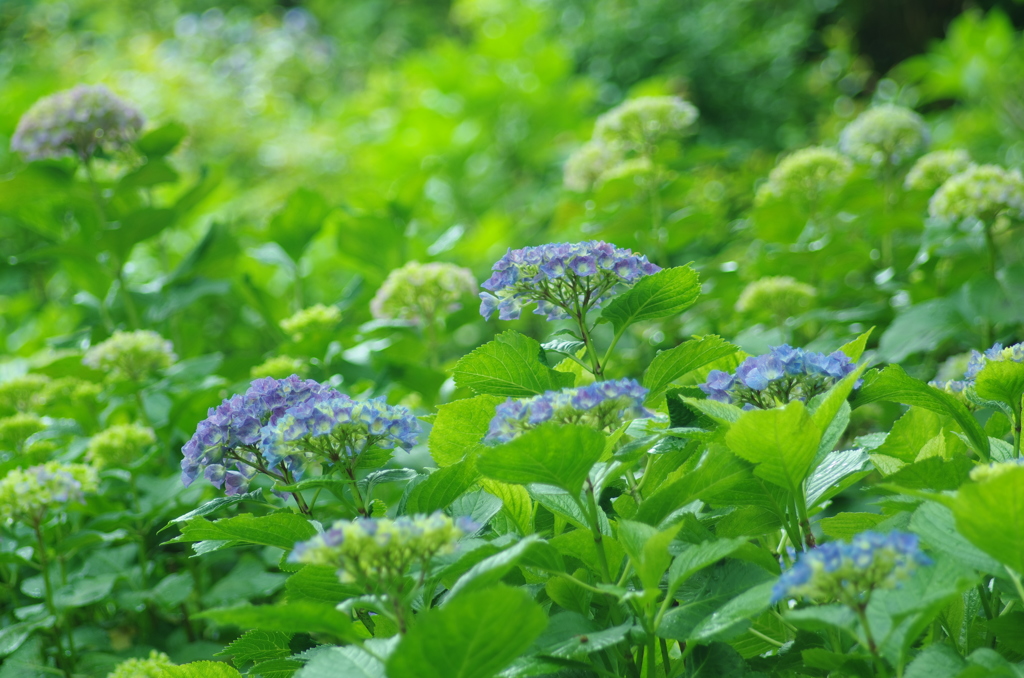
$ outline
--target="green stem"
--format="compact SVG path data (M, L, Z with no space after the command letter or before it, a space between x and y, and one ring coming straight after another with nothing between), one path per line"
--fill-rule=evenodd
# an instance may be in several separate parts
M594 488L592 483L589 478L586 481L586 488L587 508L580 507L588 516L598 557L599 565L604 582L609 584L613 581L603 543L603 536L600 530L598 507L594 495Z
M795 497L795 501L800 521L799 526L801 529L805 547L813 548L815 545L815 540L810 526L808 509L803 487L801 487Z
M311 516L311 510L307 505L300 492L296 491L291 493L296 502L300 512L307 516ZM282 464L283 475L285 480L288 485L292 485L294 482L292 475L290 471L285 464Z
M601 360L601 364L606 366L607 365L613 351L628 326L624 324L615 334L610 345Z
M878 671L877 675L888 678L889 673L884 661L879 653L877 645L872 633L866 613L866 602L853 607L856 613L863 629L868 649L873 657Z
M746 630L756 637L770 644L780 648L786 644L768 636L762 633L751 627Z
M1021 600L1024 601L1024 587L1022 583L1020 575L1010 568L1004 565L1005 568L1010 577Z
M1024 418L1024 396L1022 396L1022 402L1018 403L1018 407L1014 413L1014 420L1011 422L1013 430L1013 451L1015 460L1020 458L1021 448L1022 426L1022 418Z
M66 678L72 678L72 671L66 664L67 659L62 642L62 625L54 600L54 594L49 571L50 562L47 554L47 550L41 527L41 517L37 517L31 522L35 533L39 550L38 558L40 562L44 586L45 603L48 611L55 618L55 635L58 658L58 664Z
M657 659L656 638L653 632L647 632L647 649L646 654L647 678L656 678L657 674Z
M988 267L990 275L994 278L998 268L998 249L992 232L993 224L985 223L984 227L984 231L988 256Z
M667 642L664 638L660 638L659 640L662 657L664 674L665 676L669 676L671 663L668 648Z

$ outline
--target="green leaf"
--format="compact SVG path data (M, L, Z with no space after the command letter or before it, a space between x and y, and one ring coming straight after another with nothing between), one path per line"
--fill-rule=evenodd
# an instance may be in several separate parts
M480 482L481 486L489 493L501 499L503 510L516 527L521 535L530 534L533 530L533 504L528 490L523 486L501 482L484 477Z
M975 378L975 393L983 399L999 402L1008 406L1017 417L1021 416L1022 397L1024 397L1024 364L1011 361L993 361L989 360Z
M672 382L690 372L721 358L734 354L738 349L715 335L709 335L701 338L685 342L671 349L659 352L651 362L644 375L643 385L650 391L646 402L654 402Z
M570 612L552 615L547 629L537 641L534 647L536 653L549 657L572 658L582 658L589 654L611 647L623 641L633 627L632 621L627 621L617 626L603 629L582 615Z
M734 405L706 399L699 399L688 397L682 397L683 402L688 406L702 413L718 423L728 425L738 421L743 412L742 409Z
M150 158L161 157L170 153L181 141L186 135L188 131L184 125L176 122L169 122L148 132L139 138L135 145L139 151Z
M355 646L325 648L317 652L307 664L295 674L295 678L384 678L385 674L383 664L371 655Z
M290 551L297 542L308 539L316 534L316 530L306 518L294 513L276 513L263 516L245 514L212 522L202 518L194 518L184 523L181 528L182 534L168 543L207 541L208 540L271 546Z
M590 469L604 453L605 437L593 429L585 426L545 424L501 445L483 450L477 460L477 469L485 476L499 481L523 485L533 483L553 485L565 490L574 496L578 496Z
M909 524L909 530L919 535L922 541L934 551L939 552L969 568L994 575L1002 575L1005 571L999 562L977 548L957 531L953 512L945 506L932 502L925 502L914 512Z
M222 662L206 661L199 661L174 667L161 669L161 678L241 678L241 674L235 669Z
M874 329L874 326L860 335L854 340L841 346L839 350L846 354L852 362L856 362L860 360L866 348L867 342Z
M635 516L635 520L652 525L658 525L677 509L699 498L705 501L711 501L717 496L721 495L740 482L751 477L750 467L722 446L712 446L709 450L706 458L697 469L661 486L641 503Z
M785 620L800 630L814 631L828 631L834 628L852 630L856 622L856 614L849 607L839 604L817 605L789 611L785 614Z
M299 188L290 195L282 208L271 217L267 225L266 238L277 243L293 262L297 262L315 235L319 232L332 210L331 206L321 194L307 188Z
M858 367L851 373L835 384L823 395L812 413L812 417L819 430L825 431L846 402L857 380L858 381L868 365L864 364Z
M820 520L819 524L824 534L835 539L847 540L859 533L871 529L887 518L883 515L871 513L841 512L834 516Z
M494 418L496 406L504 401L501 397L489 395L482 395L460 400L439 406L428 439L428 446L431 455L437 465L443 467L454 464L481 447L482 441L488 430L490 421Z
M235 640L214 656L229 656L236 667L240 667L250 662L257 663L288 657L292 654L289 645L292 634L276 631L269 631L254 629L247 632Z
M353 586L342 584L337 575L337 569L329 566L313 565L306 565L289 577L285 584L285 591L290 602L308 601L335 604L347 599L361 594L362 590Z
M249 603L236 607L207 610L195 615L201 618L209 619L221 625L293 633L320 633L329 635L342 640L356 640L357 638L348 615L337 610L333 605L302 601L272 605L254 606Z
M1024 467L1014 467L980 483L969 483L960 488L953 507L957 530L978 548L1018 573L1024 573Z
M809 508L816 506L831 498L871 472L870 466L865 470L868 460L868 455L861 449L835 451L829 453L814 470L808 478L806 488L806 498Z
M429 513L446 508L456 499L472 487L479 476L473 459L467 459L432 472L425 480L414 487L410 493L406 505L407 513Z
M935 644L927 647L910 663L904 675L905 678L957 678L966 665L966 663L955 650L947 645Z
M746 412L732 425L725 438L727 445L738 456L757 465L754 474L795 494L799 491L810 470L810 465L816 454L821 436L821 431L801 401L793 401L785 407L768 410L754 410Z
M761 583L733 599L699 623L690 635L690 639L697 642L713 640L720 636L726 636L730 633L745 625L749 619L768 608L774 581Z
M671 561L668 548L681 526L681 522L660 531L646 524L627 520L619 520L617 526L617 535L620 543L626 551L643 586L647 597L652 600L660 594L658 586Z
M541 394L549 390L556 390L572 386L574 379L573 375L553 370L541 362L541 348L538 342L517 332L510 330L498 335L494 340L478 348L458 361L453 370L456 386L473 389L476 393L507 397L527 397Z
M543 569L558 571L564 571L564 564L560 555L551 545L543 541L536 534L524 538L512 546L477 563L458 579L450 589L442 608L450 605L458 596L487 587L497 582L522 561L527 560L532 564L544 565Z
M638 321L663 318L679 314L695 302L700 293L699 275L689 266L665 269L653 275L644 277L632 288L614 298L601 312L601 318L612 323L617 332Z
M93 577L84 578L59 588L53 594L54 605L59 609L65 609L82 607L99 601L108 597L117 578L115 574L106 574Z
M921 450L928 442L941 433L943 421L946 417L931 410L919 407L910 407L894 424L882 444L873 450L873 454L878 454L893 457L907 463L913 463L917 458Z
M674 558L668 572L668 595L672 596L677 588L697 572L732 554L748 542L743 538L713 540L690 546Z
M492 678L526 650L546 627L548 620L543 610L525 591L501 586L468 593L441 609L432 609L420 615L416 624L401 641L387 662L387 675L391 678Z
M301 662L291 659L283 659L279 658L260 663L252 667L246 676L259 676L259 678L292 678L297 670L303 666Z
M162 531L177 523L187 521L197 517L208 515L217 511L222 508L245 501L250 501L265 504L262 494L262 487L250 492L230 497L218 497L203 504L197 508L169 521L165 527L161 528Z
M899 365L890 365L879 373L875 374L860 389L853 404L854 409L860 406L879 401L885 401L920 407L940 414L952 416L967 436L974 448L983 459L988 459L990 450L989 439L972 415L961 402L951 395L911 377Z

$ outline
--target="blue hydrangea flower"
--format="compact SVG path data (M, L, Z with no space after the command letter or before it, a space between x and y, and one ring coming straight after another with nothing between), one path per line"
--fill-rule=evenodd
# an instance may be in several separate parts
M521 400L508 399L505 403L498 405L484 441L494 443L507 442L527 430L548 422L587 425L602 430L618 426L622 422L633 419L651 417L652 413L642 405L649 391L630 378L595 383L584 387L549 391L541 395Z
M783 345L771 347L768 354L748 358L732 374L719 370L712 370L708 375L706 382L700 386L710 399L726 403L740 403L745 409L758 408L767 409L796 400L805 401L827 390L837 382L855 370L856 366L846 354L840 351L826 354Z
M973 388L976 377L989 361L994 362L1010 361L1024 364L1024 342L1005 347L1000 343L995 344L983 353L976 350L972 351L962 380L932 380L929 384L954 395L965 396L967 391Z
M416 444L419 432L418 420L406 407L388 405L384 396L366 401L357 401L339 393L333 393L324 397L312 398L286 410L283 415L260 430L262 454L269 463L275 464L299 452L320 453L336 464L343 457L354 460L371 447L390 449L397 447L408 450Z
M873 590L897 588L917 567L931 565L931 559L920 550L917 535L896 531L884 534L868 530L853 537L850 542L828 542L799 555L793 566L784 572L774 586L771 599L773 604L785 599L805 597L821 602L835 600L854 606L863 603Z
M492 268L492 276L481 285L487 292L480 293L480 313L488 320L496 310L501 320L517 320L524 306L534 302L538 305L534 313L545 316L549 320L566 319L600 306L612 296L613 289L619 285L633 285L641 278L662 270L658 266L648 261L646 257L601 241L578 243L557 243L508 251Z
M261 460L259 444L262 439L262 429L277 422L289 408L307 400L342 395L329 387L312 380L303 380L295 374L285 379L266 378L255 380L244 394L236 394L208 412L207 418L199 423L195 433L182 449L184 457L181 463L183 485L189 486L201 472L216 487L225 488L228 494L242 493L261 465L268 470L284 461L289 471L301 473L307 460L302 455L293 455L287 459L278 459L273 463Z

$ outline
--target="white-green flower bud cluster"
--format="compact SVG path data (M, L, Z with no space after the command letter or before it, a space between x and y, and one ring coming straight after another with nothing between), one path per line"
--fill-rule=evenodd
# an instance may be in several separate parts
M68 464L52 461L44 464L23 469L17 468L10 471L0 481L0 521L25 520L39 521L47 509L73 501L84 502L84 494L96 491L98 483L96 470L91 466L80 464Z
M900 166L923 152L929 144L929 131L923 118L912 110L892 104L883 104L867 110L845 127L840 136L840 149L856 161L878 167L883 165Z
M340 309L335 306L328 306L321 304L316 305L300 310L280 323L282 330L290 336L292 340L297 342L312 337L329 335L334 332L341 321L342 315Z
M33 435L45 429L46 425L39 416L31 413L21 412L5 418L0 418L0 451L22 452L28 439Z
M968 169L972 164L970 156L966 150L961 149L933 151L920 157L907 174L904 185L907 190L934 191L950 178Z
M137 381L150 377L159 370L169 367L177 358L170 342L152 330L139 330L129 332L115 331L111 337L88 350L82 360L85 365L107 373L108 379Z
M450 263L421 263L412 261L390 273L370 303L370 311L375 318L385 320L407 320L424 327L443 320L449 314L461 308L464 300L475 297L477 292L477 281L470 270Z
M789 200L814 202L827 193L835 190L844 185L851 175L853 168L852 162L837 151L826 147L814 146L799 150L783 158L770 173L767 181L759 187L755 197L755 204L763 204L772 200Z
M627 100L599 117L595 124L594 139L611 146L618 146L630 151L646 154L653 148L666 140L693 133L693 126L699 115L697 108L678 96L650 96Z
M259 379L269 377L276 379L283 379L293 374L304 377L308 371L308 363L301 359L286 355L280 355L269 358L262 363L251 368L250 373L251 379Z
M80 85L68 90L59 92L39 100L23 115L11 140L11 148L29 160L54 159L71 156L87 162L101 148L110 153L131 146L145 122L141 113L102 85L92 86Z
M52 379L44 375L30 373L17 376L0 383L0 415L34 411L41 412L54 405L74 407L95 399L101 390L100 385L73 377L66 377Z
M699 114L697 108L678 96L652 96L628 100L600 116L596 122L592 138L569 157L564 166L563 183L567 189L578 192L586 192L610 180L631 177L639 183L647 183L656 175L658 168L650 161L659 144L693 133L693 126Z
M26 411L32 409L39 395L49 382L49 378L43 375L29 373L15 377L0 383L0 414L6 414Z
M762 278L747 285L739 296L735 308L740 313L756 313L766 310L776 317L788 317L805 310L813 304L817 293L814 287L788 276L774 276Z
M985 465L981 465L977 466L971 470L970 475L971 480L978 482L983 482L993 479L1013 470L1024 466L1024 459L1017 459L1003 462L996 462Z
M959 221L970 218L990 223L1000 216L1016 219L1024 218L1024 177L1018 169L1011 170L995 165L974 165L946 180L933 195L929 203L929 213L931 217L948 221Z
M462 518L455 520L439 512L428 516L421 514L394 519L382 518L363 518L337 521L326 531L307 541L298 543L289 559L294 562L335 567L342 582L381 583L391 582L405 575L413 564L425 565L432 557L453 552L459 539L476 530L477 526L467 519Z
M127 466L139 460L147 448L156 443L156 437L152 429L134 423L114 425L93 436L88 444L86 458L95 466L100 469L108 467L122 467Z
M166 654L153 650L146 659L133 658L120 663L108 674L106 678L165 678L167 674L164 670L176 666Z

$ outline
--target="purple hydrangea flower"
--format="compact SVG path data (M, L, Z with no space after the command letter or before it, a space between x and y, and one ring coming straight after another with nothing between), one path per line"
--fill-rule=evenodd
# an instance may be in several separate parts
M487 291L481 293L481 315L488 319L497 311L501 320L518 320L523 307L533 301L538 305L534 312L551 320L571 318L579 305L583 312L599 307L612 296L613 289L620 285L633 285L641 278L662 270L643 256L601 241L578 243L557 243L508 251L492 268L492 276L481 285Z
M920 550L917 535L896 531L886 534L868 531L853 537L850 542L828 542L799 555L796 563L782 574L773 588L772 604L788 598L805 597L821 601L837 600L849 605L861 604L874 589L894 589L918 567L930 565L932 560Z
M805 401L823 392L857 368L846 354L836 351L828 355L783 345L771 347L768 354L748 358L731 374L716 369L709 373L706 382L700 386L709 399L727 403L737 403L745 409L770 408L797 399Z
M594 383L583 387L550 391L532 398L520 400L510 399L496 407L485 441L495 443L507 442L527 430L548 422L589 425L599 429L605 429L631 419L651 417L652 413L642 405L649 392L633 379L621 379Z
M964 375L963 380L935 381L928 382L930 385L955 395L961 395L973 387L976 377L989 362L1011 361L1024 364L1024 342L1005 347L1000 343L996 343L983 353L973 349Z

